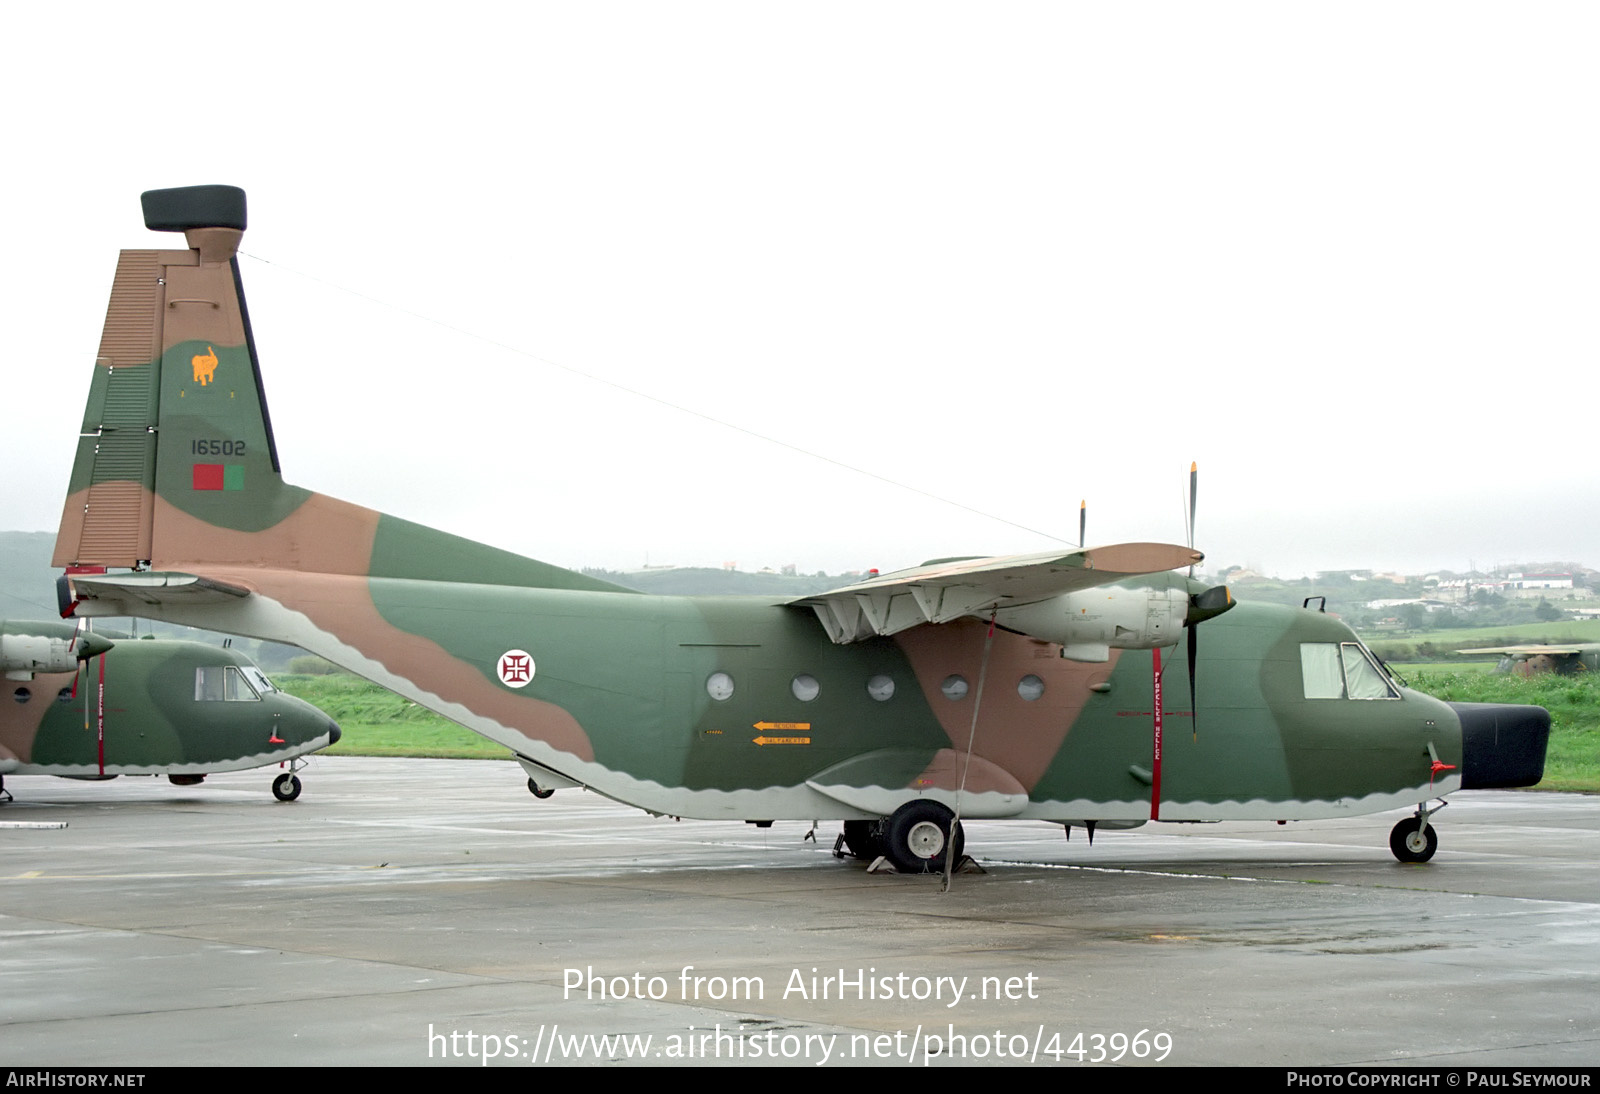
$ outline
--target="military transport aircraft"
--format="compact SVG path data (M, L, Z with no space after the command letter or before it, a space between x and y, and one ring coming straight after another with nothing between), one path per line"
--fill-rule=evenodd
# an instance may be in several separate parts
M1563 675L1572 675L1589 671L1600 671L1600 643L1574 643L1570 644L1536 644L1455 650L1456 654L1499 654L1501 658L1495 669L1495 673L1508 673L1526 677L1548 672Z
M789 603L758 597L685 598L646 595L288 485L281 477L235 256L246 222L243 190L208 185L143 194L146 227L186 234L186 249L123 251L115 280L55 555L59 567L102 565L122 572L74 577L71 600L81 614L139 614L299 645L513 749L537 793L578 785L657 814L710 819L841 819L849 849L911 871L940 867L961 838L958 815L1126 828L1145 821L1324 818L1417 806L1390 836L1399 858L1424 861L1437 845L1429 803L1461 788L1528 785L1541 778L1549 715L1538 707L1451 705L1403 688L1345 625L1323 612L1244 604L1173 571L1202 557L1187 546L1130 544L1008 557L940 561ZM1188 709L1163 709L1162 652L1188 682ZM1192 732L1163 735L1163 721L1189 721Z
M0 795L5 774L37 774L96 780L126 775L167 775L175 785L194 785L208 774L288 762L291 766L271 784L278 800L293 801L301 792L297 760L339 740L339 728L322 711L275 688L257 666L237 650L178 640L111 638L59 622L0 622Z

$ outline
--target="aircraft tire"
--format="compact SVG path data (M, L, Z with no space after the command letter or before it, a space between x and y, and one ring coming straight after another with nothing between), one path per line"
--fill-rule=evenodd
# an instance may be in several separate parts
M886 847L883 832L884 820L880 818L875 820L852 820L843 822L843 836L845 845L854 857L870 862L885 854Z
M550 798L554 793L554 788L541 788L532 777L527 780L527 785L529 792L538 799L543 800Z
M272 783L272 792L279 801L286 802L294 801L301 795L302 785L297 776L291 773L285 773L278 776Z
M964 833L960 824L955 822L952 811L938 802L919 800L904 804L886 820L883 830L884 854L900 873L931 873L944 871L946 851L952 851L959 862L964 846Z
M1438 839L1435 827L1431 825L1421 831L1421 820L1414 816L1400 820L1390 832L1390 848L1397 860L1407 863L1420 863L1429 861L1437 851Z

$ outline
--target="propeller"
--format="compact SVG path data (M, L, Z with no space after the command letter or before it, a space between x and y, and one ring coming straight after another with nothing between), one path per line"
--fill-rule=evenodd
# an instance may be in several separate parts
M1226 585L1219 585L1189 595L1185 618L1187 665L1193 740L1198 740L1197 666L1198 654L1198 625L1232 608L1235 603ZM1153 754L1151 820L1159 820L1159 812L1163 722L1160 649L1152 649L1153 694ZM1187 544L1192 550L1195 542L1195 513L1197 505L1198 481L1197 463L1192 461L1186 510ZM1191 563L1188 576L1193 579L1195 570Z
M80 630L73 644L73 651L77 660L81 662L100 656L112 649L114 645L112 641L97 634L80 625Z
M1184 625L1187 632L1186 647L1191 708L1191 723L1193 738L1197 741L1198 731L1197 688L1196 679L1198 652L1198 625L1229 610L1235 603L1226 585L1219 585L1190 595ZM1187 516L1188 546L1193 549L1195 541L1195 517L1198 489L1197 462L1191 462ZM1194 578L1194 567L1191 563L1189 577Z
M1195 542L1195 512L1197 500L1197 462L1192 460L1190 474L1190 485L1187 512L1187 546L1193 550ZM1190 564L1189 577L1194 577L1194 565Z

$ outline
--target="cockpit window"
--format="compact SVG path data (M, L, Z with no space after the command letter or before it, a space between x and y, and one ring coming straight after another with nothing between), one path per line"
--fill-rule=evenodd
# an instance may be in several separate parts
M1394 699L1398 697L1386 674L1381 671L1368 652L1358 643L1342 643L1342 648L1348 692L1352 699Z
M253 665L240 666L240 671L258 694L264 695L273 693L278 690L264 673L257 667Z
M259 696L236 666L202 666L196 668L195 697L196 701L259 701Z
M1309 699L1338 698L1367 699L1398 699L1399 695L1387 675L1378 666L1359 642L1340 643L1302 643L1300 647L1305 697Z

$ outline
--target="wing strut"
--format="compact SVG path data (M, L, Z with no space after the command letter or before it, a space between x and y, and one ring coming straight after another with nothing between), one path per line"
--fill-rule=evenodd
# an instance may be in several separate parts
M945 874L942 892L948 892L951 888L956 847L955 834L960 823L962 796L974 751L976 730L984 688L988 663L992 649L997 609L993 609L986 635L980 668L966 755L957 789L955 807L949 835L950 842L945 855Z

